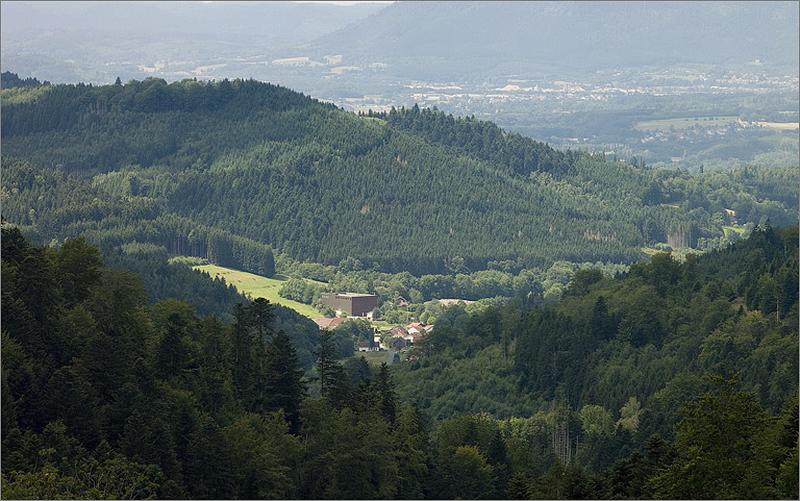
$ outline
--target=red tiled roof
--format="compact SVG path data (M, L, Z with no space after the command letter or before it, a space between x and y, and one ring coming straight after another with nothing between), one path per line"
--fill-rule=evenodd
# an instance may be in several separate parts
M407 330L404 327L400 326L396 326L391 329L390 328L390 333L395 337L404 336L408 334Z
M348 319L340 317L330 318L323 317L314 320L318 326L320 330L331 330L344 323Z

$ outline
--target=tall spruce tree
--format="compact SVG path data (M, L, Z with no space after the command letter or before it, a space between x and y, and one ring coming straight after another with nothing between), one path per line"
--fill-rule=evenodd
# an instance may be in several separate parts
M178 374L183 365L186 354L186 349L183 342L182 333L183 328L180 316L176 314L173 314L169 317L166 331L163 336L159 345L158 352L157 366L158 374L163 378L169 378Z
M498 426L487 448L486 458L488 463L492 466L494 473L494 483L495 491L494 496L499 499L507 498L507 485L510 468L505 441Z
M287 335L280 330L268 344L265 355L265 377L264 384L267 394L268 410L283 410L285 416L290 425L290 433L295 433L299 430L300 420L300 405L305 394L306 386L303 380L303 372L298 361L296 351Z
M330 387L334 385L337 376L334 367L337 363L337 347L331 331L321 331L320 333L318 346L315 352L317 374L320 384L320 393L326 397Z
M396 402L397 398L389 367L386 363L382 363L378 374L374 382L375 390L379 397L379 405L380 411L384 417L389 423L394 424L396 417Z

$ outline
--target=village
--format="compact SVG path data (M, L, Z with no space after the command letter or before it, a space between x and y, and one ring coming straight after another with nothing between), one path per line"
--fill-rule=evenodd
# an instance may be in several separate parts
M372 320L374 311L378 305L378 296L372 294L350 293L323 293L319 300L334 311L336 316L331 318L326 317L318 318L314 320L321 331L331 331L343 324L354 319L363 319ZM433 325L420 322L413 322L406 325L396 325L386 330L380 330L373 324L374 334L368 339L358 339L355 347L358 352L376 352L383 351L404 352L413 346L419 344L425 337L433 331Z

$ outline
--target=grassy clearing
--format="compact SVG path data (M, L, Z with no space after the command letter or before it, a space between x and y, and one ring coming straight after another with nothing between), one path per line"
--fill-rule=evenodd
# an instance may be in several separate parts
M278 293L283 283L290 278L279 274L270 278L234 269L211 264L194 264L189 257L188 260L176 259L176 262L185 262L191 265L193 269L207 272L213 277L223 278L227 283L234 286L242 293L252 298L264 298L275 304L280 304L296 311L302 315L312 319L320 318L325 316L322 312L309 305L281 297ZM372 325L381 331L387 331L395 325L382 320L372 320ZM324 282L317 281L310 279L303 279L309 283L320 286L326 286ZM385 361L386 352L377 352L383 353L384 358L379 361ZM371 352L367 354L374 357L375 353Z
M363 356L369 364L374 366L378 366L382 363L387 362L389 354L389 351L381 351L377 352L357 352L352 355L356 358Z
M722 229L725 237L728 238L730 237L732 233L738 233L741 237L744 233L746 229L742 226L723 226Z
M695 125L703 127L712 127L729 125L738 121L738 116L721 116L719 117L691 117L651 120L638 122L634 127L638 130L644 131L667 130L671 128L678 129L686 129Z
M387 331L389 330L397 324L391 324L384 320L372 320L371 322L373 326L377 328L380 331Z
M221 277L229 284L234 286L242 293L252 298L264 298L274 303L290 308L311 319L323 317L323 313L309 305L281 297L278 292L283 283L287 279L283 277L269 278L238 270L223 267L211 264L194 266L193 269L204 271L208 273L213 277Z

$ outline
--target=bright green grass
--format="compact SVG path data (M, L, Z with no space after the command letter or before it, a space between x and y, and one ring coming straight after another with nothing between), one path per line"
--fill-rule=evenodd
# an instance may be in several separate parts
M230 285L234 286L242 293L252 298L264 298L273 303L279 304L292 309L302 315L312 319L324 317L323 313L309 305L281 297L278 292L285 279L269 278L238 270L223 267L211 264L194 266L193 269L204 271L208 273L213 277L221 277Z

